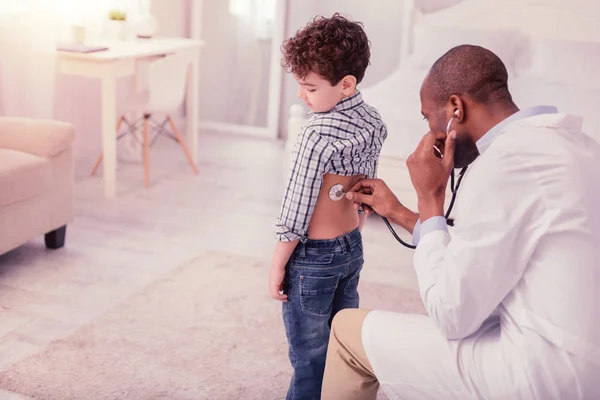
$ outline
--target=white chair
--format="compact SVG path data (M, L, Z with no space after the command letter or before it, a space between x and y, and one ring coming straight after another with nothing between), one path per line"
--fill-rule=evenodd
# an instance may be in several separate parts
M188 69L191 62L190 54L182 52L166 56L148 65L146 89L131 95L125 99L123 106L124 114L120 116L116 127L117 141L129 133L134 133L141 123L143 127L143 155L145 174L145 186L150 187L150 147L160 135L164 135L178 142L195 174L199 173L186 146L170 114L182 105L185 95ZM127 113L142 114L142 118L132 123L126 117ZM155 114L167 114L165 118L160 123L151 118ZM150 123L153 123L156 130L156 136L150 141ZM91 174L95 174L103 159L101 154ZM123 123L127 124L129 128L127 132L121 134L120 129ZM168 132L165 127L168 123L172 132Z

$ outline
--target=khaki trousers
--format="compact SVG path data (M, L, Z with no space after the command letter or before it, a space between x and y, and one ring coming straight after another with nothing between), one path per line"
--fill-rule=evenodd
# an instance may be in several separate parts
M336 314L332 323L322 390L322 400L376 400L379 385L365 351L362 341L362 328L365 318L370 311L361 309L344 309Z

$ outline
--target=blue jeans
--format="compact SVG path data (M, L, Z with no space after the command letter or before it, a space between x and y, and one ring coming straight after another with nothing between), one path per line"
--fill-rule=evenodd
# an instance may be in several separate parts
M357 230L332 240L309 240L305 243L299 242L286 267L286 275L284 281L284 290L288 297L288 302L283 302L283 319L289 346L289 357L294 372L286 399L291 400L307 399L312 400L319 400L321 396L321 388L332 319L339 310L359 307L358 281L363 264L363 250L361 233Z

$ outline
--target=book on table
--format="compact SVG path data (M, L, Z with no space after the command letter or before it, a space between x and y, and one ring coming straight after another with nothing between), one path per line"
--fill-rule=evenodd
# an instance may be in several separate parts
M60 44L57 46L57 50L62 51L81 53L91 53L100 51L104 51L108 50L108 46L103 46L89 45L78 43L67 43L63 44Z

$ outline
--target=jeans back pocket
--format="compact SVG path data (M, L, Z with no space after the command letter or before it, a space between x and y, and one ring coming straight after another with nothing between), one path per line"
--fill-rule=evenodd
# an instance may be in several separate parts
M329 276L300 276L300 302L302 310L309 313L320 315L330 315L332 309L333 301L340 277L339 275L331 275Z

